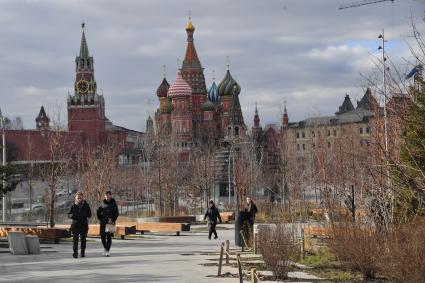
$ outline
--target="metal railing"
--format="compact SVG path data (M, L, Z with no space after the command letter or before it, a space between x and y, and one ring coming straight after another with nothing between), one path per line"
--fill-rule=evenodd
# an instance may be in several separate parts
M240 283L243 283L243 279L244 275L245 275L251 278L251 283L257 283L261 282L257 273L257 272L256 268L251 268L250 271L246 271L246 269L244 269L240 254L238 252L236 255L237 266L238 268L238 278ZM220 249L220 256L218 268L218 276L220 277L222 274L223 260L225 254L226 257L226 265L228 265L230 261L230 255L231 257L230 248L230 244L229 240L228 240L221 242Z

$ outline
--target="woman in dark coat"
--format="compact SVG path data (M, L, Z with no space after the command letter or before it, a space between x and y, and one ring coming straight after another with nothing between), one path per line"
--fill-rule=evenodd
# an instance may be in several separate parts
M83 192L77 192L75 196L75 201L72 205L68 213L68 217L72 219L71 230L73 237L73 257L76 258L78 257L78 245L79 237L81 240L81 257L85 257L86 241L87 234L88 230L88 221L87 219L91 217L91 210L89 205L83 198Z
M115 224L116 221L119 215L118 207L115 201L111 195L111 191L107 191L105 194L104 199L100 206L97 210L97 217L100 222L100 234L102 242L104 249L104 256L110 257L109 253L111 246L113 233L107 232L105 230L107 224Z

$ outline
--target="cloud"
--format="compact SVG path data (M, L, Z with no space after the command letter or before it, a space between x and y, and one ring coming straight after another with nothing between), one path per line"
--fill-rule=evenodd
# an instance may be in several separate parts
M95 60L95 75L99 88L104 91L107 115L115 124L139 130L149 112L153 113L158 104L155 92L162 78L162 65L167 65L167 77L170 83L175 79L178 58L183 59L186 45L186 34L184 27L187 21L187 10L191 9L195 32L195 45L204 69L207 85L211 85L213 69L218 83L225 75L226 55L230 56L231 71L242 87L241 102L246 123L251 125L255 100L258 102L262 123L278 121L283 101L286 99L291 120L303 119L312 113L333 114L347 93L359 97L363 91L360 73L370 73L375 67L371 60L379 44L377 37L384 26L388 44L388 56L403 70L410 67L401 57L408 61L412 59L404 36L411 34L408 17L412 14L421 20L424 7L420 1L408 0L387 2L339 11L340 0L312 0L224 1L166 0L162 1L104 0L36 0L26 1L2 0L0 6L0 83L2 87L0 106L7 116L23 115L25 127L34 127L34 119L41 105L61 105L66 109L67 91L73 89L75 56L79 50L81 35L81 21L85 21L89 49ZM417 21L421 31L425 23Z

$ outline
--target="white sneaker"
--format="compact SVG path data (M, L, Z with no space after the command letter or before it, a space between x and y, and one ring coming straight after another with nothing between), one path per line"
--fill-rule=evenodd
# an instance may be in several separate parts
M105 256L108 257L110 256L110 252L108 251L106 251Z
M106 253L107 255L107 250L105 249L104 248L103 255L103 256L107 256Z

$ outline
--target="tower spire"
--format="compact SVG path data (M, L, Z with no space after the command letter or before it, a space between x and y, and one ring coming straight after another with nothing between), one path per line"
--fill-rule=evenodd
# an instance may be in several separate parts
M163 77L165 80L166 76L166 65L164 65L162 66L163 70Z
M87 42L85 35L85 24L83 21L81 25L82 27L82 36L80 48L80 52L79 56L83 58L88 58L89 56L89 52Z
M287 112L286 101L285 99L284 102L284 112L282 118L282 129L284 129L288 128L289 124L289 117Z
M191 20L191 16L189 16L189 21L185 28L187 35L187 45L186 50L185 57L183 61L183 67L202 67L197 54L194 44L194 37L193 37L195 29L194 25L193 25Z
M257 102L255 102L255 107L254 122L254 127L255 127L259 128L260 124L260 119L258 113Z
M229 72L230 69L230 59L228 54L226 57L226 67Z

